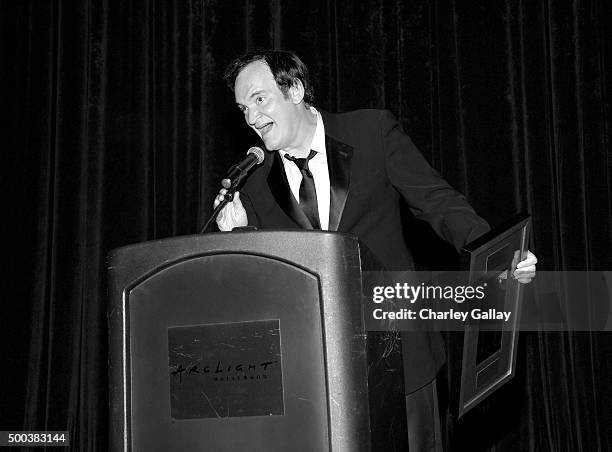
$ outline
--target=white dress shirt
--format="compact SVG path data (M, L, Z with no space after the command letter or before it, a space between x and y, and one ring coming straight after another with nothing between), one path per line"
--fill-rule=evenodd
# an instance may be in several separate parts
M317 153L308 163L308 167L313 175L316 192L320 225L322 230L327 230L329 225L330 195L330 181L326 154L324 125L320 114L314 107L310 107L311 112L316 115L317 119L316 129L309 149L313 150ZM283 157L288 152L280 150L279 152L282 158L284 169L293 195L299 205L299 190L302 179L302 175L295 163Z

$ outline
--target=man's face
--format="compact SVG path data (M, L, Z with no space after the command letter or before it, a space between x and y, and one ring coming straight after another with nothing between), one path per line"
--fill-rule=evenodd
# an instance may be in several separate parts
M299 145L297 141L299 118L299 110L305 108L300 104L303 96L299 91L299 87L291 87L286 98L280 91L267 64L261 61L254 61L241 70L236 79L234 89L236 102L243 114L248 125L259 134L268 150L286 150Z

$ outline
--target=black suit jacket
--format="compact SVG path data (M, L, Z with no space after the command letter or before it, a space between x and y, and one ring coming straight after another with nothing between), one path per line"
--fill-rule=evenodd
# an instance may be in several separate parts
M464 245L488 230L488 224L475 213L462 195L449 186L427 162L390 112L385 110L360 110L349 113L333 114L321 111L326 135L326 148L331 188L331 196L329 230L356 234L388 270L410 270L414 265L411 254L404 240L399 205L400 196L404 197L416 217L428 221L436 232L458 250ZM267 153L264 163L254 171L240 192L251 225L261 228L308 229L312 227L290 191L279 153Z

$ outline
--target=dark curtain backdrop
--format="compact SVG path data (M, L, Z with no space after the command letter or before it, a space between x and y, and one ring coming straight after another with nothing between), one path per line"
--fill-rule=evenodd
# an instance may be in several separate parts
M297 50L312 70L318 106L337 112L366 107L392 109L429 161L494 225L521 210L533 214L532 248L540 259L539 269L612 270L610 113L612 13L608 0L545 1L336 0L268 1L187 0L166 2L89 0L69 1L1 0L0 4L1 88L3 116L2 165L3 218L2 367L0 374L0 429L71 430L74 450L106 450L108 429L105 255L113 248L145 240L195 233L206 216L224 170L242 156L253 140L233 106L233 97L220 80L223 67L235 56L258 46ZM517 377L500 394L489 415L474 423L449 421L447 429L457 434L450 450L611 451L612 341L606 333L532 333L522 335ZM408 220L407 233L425 260L435 261L441 246L422 246L419 224Z

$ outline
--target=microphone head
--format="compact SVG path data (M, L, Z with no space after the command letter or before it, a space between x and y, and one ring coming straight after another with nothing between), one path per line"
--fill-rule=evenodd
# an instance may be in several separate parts
M259 147L254 146L254 147L249 148L247 152L247 155L252 154L256 156L257 158L257 165L261 164L264 160L265 154L263 150Z

